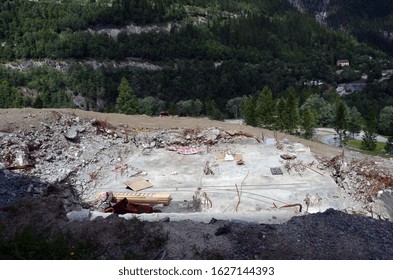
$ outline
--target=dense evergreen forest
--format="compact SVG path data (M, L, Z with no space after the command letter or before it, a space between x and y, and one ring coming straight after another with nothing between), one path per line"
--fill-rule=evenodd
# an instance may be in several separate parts
M344 30L354 35L359 40L393 55L393 5L392 1L386 0L377 0L373 1L359 0L352 0L344 1L334 0L330 2L335 8L336 12L331 14L328 18L328 24L333 27Z
M392 80L377 83L381 76L381 70L392 68L392 57L385 53L359 41L347 33L338 31L317 23L312 16L301 14L285 0L88 0L39 1L17 0L0 0L0 74L0 107L64 107L81 106L87 110L119 111L121 95L136 97L134 112L152 115L164 110L180 115L207 116L219 119L226 117L243 117L254 125L272 126L272 122L261 119L258 112L246 111L251 106L261 109L262 105L256 105L262 93L271 92L274 107L289 108L288 103L295 104L300 123L303 115L320 125L333 126L334 120L322 119L323 114L334 111L340 98L335 94L334 88L339 83L359 80L362 73L368 76L368 85L364 93L347 96L347 108L354 108L365 116L370 105L379 113L386 106L393 105ZM68 66L61 69L48 65L40 67L28 67L22 71L12 69L7 66L31 60L38 61L61 61ZM93 61L118 63L129 59L154 65L157 69L128 66L121 67L107 66L95 67ZM350 67L342 69L335 65L338 59L349 59ZM127 25L146 27L143 32L127 32ZM115 35L100 31L111 28L120 31ZM273 123L280 128L293 129L286 127L283 119L281 124ZM315 100L321 107L309 107ZM268 114L278 115L274 110ZM154 26L156 31L149 31Z
M301 7L302 10L319 16L319 20L336 29L354 35L359 41L368 43L369 45L393 55L393 6L391 0L376 0L372 1L364 0L348 0L344 1L340 0L288 0L296 6Z

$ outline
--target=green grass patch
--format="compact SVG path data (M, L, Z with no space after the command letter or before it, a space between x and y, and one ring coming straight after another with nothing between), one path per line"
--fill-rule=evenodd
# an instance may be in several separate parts
M366 151L361 149L361 144L362 140L349 140L346 142L346 146L356 149L362 152L363 153L371 155L386 157L387 155L387 154L384 149L386 144L385 142L376 142L377 145L375 150L373 151Z

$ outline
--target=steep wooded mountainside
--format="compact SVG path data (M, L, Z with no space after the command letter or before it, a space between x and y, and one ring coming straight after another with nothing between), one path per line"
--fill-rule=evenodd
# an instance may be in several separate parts
M363 76L368 78L367 83L372 84L381 78L381 70L393 68L390 56L357 40L348 34L317 23L313 17L299 12L286 0L243 0L239 1L221 0L214 1L200 0L102 0L90 1L80 0L56 1L0 0L0 107L78 107L89 110L114 111L122 77L126 79L139 101L138 113L152 115L164 110L180 115L207 116L218 119L225 117L237 117L245 96L257 96L266 85L272 90L274 99L287 96L288 89L293 88L298 96L307 86L309 93L320 94L333 90L336 84L357 81ZM375 102L377 112L381 111L380 104L393 104L393 99L387 92L391 82L387 81L388 85L382 85L380 90L382 99ZM335 65L338 59L349 59L350 68L341 69ZM364 109L365 103L355 101L351 103ZM337 100L326 94L330 100Z
M339 30L352 34L359 40L367 43L390 54L393 54L393 6L391 1L387 0L378 0L374 1L360 0L350 0L346 1L332 0L289 0L290 3L301 11L310 13L315 15L317 20Z

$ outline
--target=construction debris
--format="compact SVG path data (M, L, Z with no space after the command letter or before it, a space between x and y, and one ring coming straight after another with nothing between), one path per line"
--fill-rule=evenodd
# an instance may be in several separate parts
M274 175L283 175L283 172L281 168L279 167L271 167L270 170L273 176Z
M10 166L6 168L9 170L17 170L26 169L30 169L34 167L34 165L30 164L26 165L18 166Z
M240 205L243 192L243 186L245 181L249 174L249 172L247 172L246 176L245 176L240 185L240 189L237 184L235 184L237 195L237 200L236 209L235 207L236 213L239 209L239 207Z
M231 211L245 211L256 212L270 210L269 206L275 201L302 201L307 191L306 186L318 191L321 195L307 202L311 212L315 211L315 206L322 210L331 205L347 209L354 208L353 212L361 210L378 216L374 201L393 186L392 175L384 164L374 160L348 162L343 153L332 159L318 161L308 148L285 139L279 140L266 132L263 137L266 143L262 144L259 138L240 131L227 131L218 127L199 129L139 127L124 125L114 126L103 120L87 120L68 113L50 112L43 123L34 123L35 129L22 130L10 125L0 130L0 206L13 205L16 199L53 193L54 185L61 185L56 190L56 195L68 201L70 196L76 198L79 204L66 204L67 211L80 210L85 206L82 202L94 200L98 191L104 193L97 202L102 210L127 199L127 204L154 206L159 204L172 206L163 209L171 211L189 199L190 189L197 185L204 188L194 193L191 207L186 210L200 211L225 212L231 204ZM154 190L163 194L143 193L139 191L153 187L147 179L147 171L154 181ZM234 189L233 185L244 177L244 171L251 172L248 181ZM355 206L339 202L343 197L356 198L359 203ZM284 194L292 193L290 200L274 196L282 189ZM337 194L337 187L329 176L323 176L330 173L343 191ZM8 185L8 177L23 183ZM227 203L237 195L235 203ZM110 195L106 194L109 190L115 191ZM132 192L124 190L125 185Z
M373 160L366 159L362 160L354 160L348 163L344 156L340 155L329 160L327 159L320 159L324 167L330 169L333 177L338 185L351 194L357 199L367 202L373 201L379 194L385 190L393 188L393 175L390 168L387 167L384 163Z
M233 148L226 147L226 148L220 151L215 154L216 160L223 161L235 161L237 162L243 160L243 154L241 153L239 153Z
M306 211L304 212L308 213L309 208L311 204L311 198L309 193L307 193L306 198L305 197L304 201L306 205Z
M308 169L322 176L324 176L324 174L316 170L311 167L312 165L312 163L310 167L310 165L305 165L302 163L303 166Z
M198 147L193 147L187 146L183 147L175 146L170 146L166 148L166 149L170 151L175 151L179 154L188 155L192 155L197 154L203 152L203 149Z
M290 175L290 173L292 170L292 169L296 171L301 177L303 175L301 174L305 171L306 167L303 163L302 161L296 160L289 160L285 162L284 167L287 171Z
M209 161L206 162L206 163L203 171L205 175L214 175L214 173L213 168L217 167L217 165L214 161L211 165Z
M147 205L142 205L131 203L129 202L127 198L124 198L112 206L105 208L104 211L106 213L120 214L135 213L135 214L150 213L157 212L151 206Z
M294 204L287 204L280 207L281 208L288 208L295 207L299 207L299 210L298 210L301 214L302 210L302 205L300 203L296 203ZM306 211L307 213L307 210Z
M152 205L157 205L161 204L167 207L172 199L172 196L169 194L158 194L150 193L128 192L113 192L113 197L112 201L117 202L119 202L125 198L131 203L139 204ZM106 196L101 193L97 195L99 200L101 197Z
M111 170L117 174L120 174L120 176L123 176L126 171L128 170L128 164L119 164L121 165L117 165Z
M7 188L6 195L0 196L0 206L9 204L26 195L35 195L42 194L45 190L47 185L63 182L75 188L77 197L82 200L89 200L96 194L96 187L109 180L111 170L115 175L114 180L125 177L129 178L136 175L142 175L142 171L133 167L126 160L131 154L138 150L146 154L151 153L154 149L167 148L183 155L191 155L202 154L213 145L219 143L230 144L252 139L257 143L259 139L247 133L226 131L215 127L203 129L158 129L139 127L129 127L125 125L113 126L107 120L91 119L84 119L73 114L48 111L42 122L34 125L34 129L21 129L14 125L9 124L0 131L0 167L19 175L25 175L35 177L40 183L31 183L22 188L15 189L16 195L9 195L15 192ZM36 120L36 114L28 114L25 118L28 122ZM241 165L242 155L234 154L233 159ZM68 195L63 196L66 200ZM146 145L150 149L145 149Z
M193 210L196 211L205 210L210 208L213 206L211 201L206 192L203 192L200 187L198 187L193 196L192 205Z
M132 180L125 181L124 183L127 187L126 188L128 189L136 192L142 190L153 187L153 183L152 185L149 181L142 177L137 177L136 179Z
M79 138L79 132L77 128L75 127L70 127L72 128L68 129L64 135L64 137L68 140L72 142L77 142Z
M281 157L281 158L285 160L292 160L297 158L297 156L295 155L287 154L283 154L279 156Z

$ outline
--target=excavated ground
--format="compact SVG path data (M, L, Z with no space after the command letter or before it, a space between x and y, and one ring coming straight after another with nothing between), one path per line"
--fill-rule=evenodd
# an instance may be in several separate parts
M278 133L278 143L274 143L273 132L241 125L200 119L169 117L128 116L71 110L0 109L0 207L12 205L11 210L0 215L6 237L11 239L20 228L31 227L38 232L67 233L80 242L92 242L97 244L89 257L104 259L120 259L125 258L152 259L163 249L166 259L389 259L393 257L392 224L384 203L378 198L389 192L391 161L378 158L365 158L358 153L346 152L343 158L340 149ZM127 213L123 218L101 212L102 207L94 203L98 193L107 191L126 192L124 181L136 178L137 175L145 179L153 186L140 192L170 194L173 198L168 206L156 205L161 213L136 215ZM187 155L171 151L167 147L186 147L200 148L199 154ZM283 175L272 175L270 167L281 167ZM238 165L232 154L241 155L244 164ZM281 155L296 155L295 160L284 160ZM302 204L301 213L298 206L284 207L293 204ZM135 237L124 241L124 236L131 235ZM375 169L381 176L372 175ZM307 196L311 200L307 208Z

